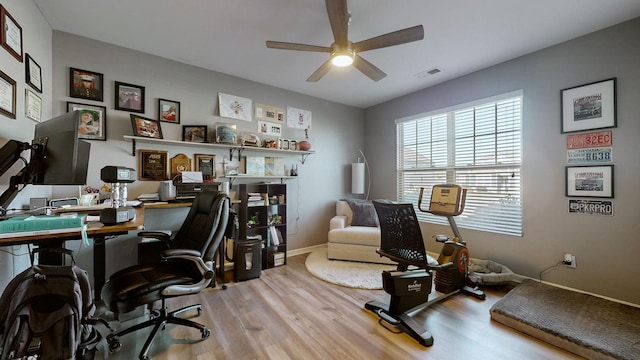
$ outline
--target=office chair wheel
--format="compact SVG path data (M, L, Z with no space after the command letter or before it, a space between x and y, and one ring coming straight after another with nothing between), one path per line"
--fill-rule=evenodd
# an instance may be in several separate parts
M109 352L112 353L117 351L121 349L122 345L118 337L112 335L108 335L106 339L108 344Z
M205 328L201 330L201 338L204 339L208 338L211 334L211 330L207 328Z

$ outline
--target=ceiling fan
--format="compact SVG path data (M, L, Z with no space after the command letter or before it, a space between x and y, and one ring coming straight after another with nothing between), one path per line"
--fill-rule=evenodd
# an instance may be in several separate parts
M379 81L387 74L358 54L361 52L422 40L424 36L423 26L420 25L389 33L354 43L348 40L348 29L350 14L347 8L346 0L325 0L329 19L334 38L334 42L329 47L276 41L266 41L267 48L304 51L325 52L330 54L329 59L322 64L306 81L315 83L328 73L332 64L336 66L347 66L352 65L361 72L374 81Z

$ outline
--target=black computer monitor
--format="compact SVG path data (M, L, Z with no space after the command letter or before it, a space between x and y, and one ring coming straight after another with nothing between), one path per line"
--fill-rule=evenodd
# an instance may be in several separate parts
M74 111L37 124L35 129L33 144L44 144L44 152L41 173L37 175L34 184L41 185L86 185L87 171L89 162L90 144L86 141L78 139L78 130L80 119L80 111Z

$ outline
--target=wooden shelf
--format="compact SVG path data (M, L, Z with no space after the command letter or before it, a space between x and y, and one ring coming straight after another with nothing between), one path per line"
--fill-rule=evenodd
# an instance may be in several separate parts
M136 142L151 143L173 146L186 147L211 148L223 150L229 150L230 154L230 158L233 158L233 153L237 152L239 159L244 151L267 153L274 153L296 155L301 155L303 165L308 156L315 153L314 151L289 150L269 148L244 146L231 144L205 143L188 142L176 140L162 139L142 137L136 136L124 135L123 138L128 141L132 141L132 156L136 155Z

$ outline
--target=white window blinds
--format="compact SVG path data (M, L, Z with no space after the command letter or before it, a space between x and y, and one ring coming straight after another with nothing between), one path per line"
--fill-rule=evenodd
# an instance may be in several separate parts
M423 204L428 204L432 185L455 182L467 189L466 207L463 213L455 219L459 227L519 236L522 234L521 171L522 96L512 94L472 105L461 106L444 112L397 123L397 149L398 201L417 203L420 187L425 188ZM447 225L446 218L417 211L419 220Z

